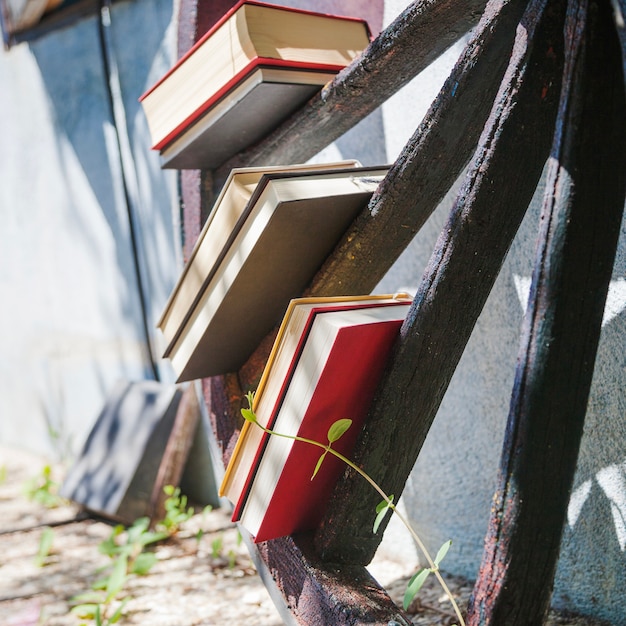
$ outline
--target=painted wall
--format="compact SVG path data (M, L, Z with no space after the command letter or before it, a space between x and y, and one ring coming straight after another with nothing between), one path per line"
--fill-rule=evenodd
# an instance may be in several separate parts
M46 453L76 451L88 433L109 391L118 379L135 380L153 377L146 347L131 238L128 206L137 234L141 280L147 308L148 327L152 329L181 268L176 176L160 169L157 156L150 151L147 130L137 98L167 70L175 58L176 11L171 0L138 0L114 4L106 41L118 69L124 116L111 114L96 16L0 54L0 278L0 442ZM518 339L532 268L540 199L536 200L528 212L448 391L405 492L402 502L430 547L435 548L450 537L455 541L445 566L471 578L478 570L498 465L518 349ZM606 312L587 422L556 582L555 603L626 625L626 610L621 599L626 583L626 356L626 228L624 224ZM355 129L326 150L317 159L358 158L365 164L392 161L412 134L462 48L458 45ZM416 286L454 198L451 192L377 290L384 291ZM405 535L392 529L384 544L406 555ZM408 4L407 0L385 0L385 25ZM158 373L165 382L172 380L168 364L157 360ZM157 333L149 331L154 356L162 353Z
M138 380L153 376L147 352L130 232L131 218L138 237L141 280L147 304L148 326L151 330L176 278L180 263L177 244L177 208L175 176L161 172L156 155L150 153L146 126L136 98L170 66L175 32L171 1L157 1L115 4L107 37L117 62L125 119L117 120L122 141L118 142L108 92L96 15L34 41L0 51L0 224L0 287L3 301L0 316L0 442L26 446L37 451L63 453L80 445L117 379ZM160 353L157 334L151 331L155 354ZM166 365L161 367L163 379L170 376ZM120 149L126 149L124 168Z

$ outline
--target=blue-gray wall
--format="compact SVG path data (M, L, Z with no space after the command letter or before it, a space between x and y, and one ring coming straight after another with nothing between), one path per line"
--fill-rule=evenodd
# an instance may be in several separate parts
M174 63L176 12L171 0L137 0L114 4L106 41L118 69L123 107L115 117L122 141L117 140L108 98L97 18L93 17L0 54L0 294L0 441L53 455L77 451L117 379L138 380L153 376L146 352L127 207L131 209L139 245L140 270L151 330L181 268L176 176L159 168L137 98ZM451 537L455 542L445 564L452 571L471 577L477 574L495 482L518 349L519 333L532 268L540 195L525 220L459 366L407 487L402 502L431 549ZM626 361L626 230L623 226L599 351L587 422L556 582L555 602L560 606L596 615L626 625L626 611L622 599L626 581ZM320 159L357 158L368 164L394 159L415 129L460 50L459 45L347 136L328 149ZM416 286L453 200L452 193L378 288L381 292ZM161 378L172 380L168 364L158 360L162 348L159 335L151 331L151 341ZM409 1L386 0L384 22L389 23ZM403 544L395 552L412 554Z
M117 115L119 142L109 99L97 16L93 16L34 41L0 51L0 284L2 305L0 316L0 441L46 452L64 453L81 445L114 382L119 379L138 380L153 376L146 345L130 231L130 218L137 234L141 279L155 354L160 354L159 338L152 328L181 266L177 243L178 223L175 176L161 172L157 156L149 150L149 138L137 97L171 66L174 43L173 9L170 1L157 0L115 4L106 39L117 63L125 116ZM161 370L164 380L171 376L166 364Z

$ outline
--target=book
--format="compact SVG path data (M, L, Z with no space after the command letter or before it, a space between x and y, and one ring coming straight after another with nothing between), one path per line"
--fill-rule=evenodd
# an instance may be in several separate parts
M102 409L79 454L69 469L60 490L60 495L105 518L130 525L139 517L147 516L154 520L163 518L166 496L162 490L166 485L181 486L185 494L193 498L197 504L218 506L217 486L206 443L207 439L196 434L202 434L201 414L196 389L191 385L184 387L148 380L138 381L119 381L109 394Z
M364 209L376 188L388 171L388 166L379 166L300 172L270 172L261 177L236 224L207 274L202 276L202 288L163 355L171 360L178 382L236 371L240 368L265 336L280 323L290 300L301 295L312 278L358 213Z
M213 169L238 152L255 143L271 132L279 123L313 96L320 88L334 77L335 73L275 67L257 67L194 123L187 127L160 151L161 166L165 169Z
M206 131L207 127L221 119L220 136L227 136L230 155L241 149L248 139L242 129L246 120L249 133L260 126L273 127L359 55L370 43L370 32L366 21L352 17L336 16L248 0L237 4L184 55L166 75L140 97L154 149L161 151L207 114L213 114L202 122L203 128L193 130L195 138L202 137L202 143L217 143ZM219 155L203 161L202 167L213 167L225 159L224 146L220 145ZM257 115L243 115L243 100L257 108ZM217 116L213 110L221 101L227 101ZM294 88L284 89L290 82Z
M259 424L283 434L300 436L326 444L328 430L335 421L345 418L353 420L352 426L332 447L348 457L357 437L390 352L411 304L410 295L296 299L290 303L256 393L253 406ZM345 466L335 457L327 455L318 473L311 479L322 450L313 445L267 434L257 426L246 422L229 463L219 492L234 503L233 521L239 521L254 537L257 542L314 528L319 522L331 489Z
M241 224L240 219L255 191L260 192L263 186L259 184L263 176L274 174L285 176L291 172L303 173L320 170L343 169L360 166L356 159L322 164L300 164L285 166L271 166L236 168L231 170L200 233L187 262L166 304L157 324L169 346L180 331L183 323L199 299L202 290L207 284L212 269L220 258L220 254L226 249L237 228Z

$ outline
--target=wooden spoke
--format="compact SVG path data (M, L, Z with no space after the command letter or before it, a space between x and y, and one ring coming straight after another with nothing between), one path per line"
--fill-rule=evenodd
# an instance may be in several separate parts
M572 35L566 61L566 74L541 221L542 230L531 289L531 298L525 320L495 503L492 511L484 556L470 609L469 625L504 624L511 625L542 624L550 604L551 588L576 465L605 302L617 244L626 188L625 175L626 115L617 38L611 24L608 3L594 0L571 0L565 30Z

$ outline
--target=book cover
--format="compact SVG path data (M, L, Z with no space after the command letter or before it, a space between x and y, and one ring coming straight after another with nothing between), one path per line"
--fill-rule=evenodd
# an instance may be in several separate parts
M329 427L339 419L348 418L353 420L352 428L332 447L348 457L357 437L390 352L410 304L406 301L391 306L317 313L287 385L269 421L273 429L280 433L308 438L326 444ZM233 519L242 523L259 542L315 527L323 514L328 496L345 465L328 454L315 478L311 478L322 449L313 445L264 434L258 461L251 471L247 484L235 508Z
M256 143L275 129L280 123L317 93L321 87L333 79L336 73L317 69L306 69L299 67L275 67L260 65L252 68L237 82L203 114L194 122L184 126L169 143L160 150L161 166L166 169L214 169L235 154Z
M165 355L169 358L180 381L237 371L265 336L280 323L290 300L301 295L310 281L358 213L363 210L389 168L362 168L316 175L269 179L216 267L178 337L167 349Z
M370 42L370 31L365 22L355 18L331 15L245 0L237 5L201 39L190 50L170 71L140 98L148 123L154 149L162 150L187 128L204 115L258 67L290 68L305 71L320 71L334 74L354 60Z
M225 253L242 224L242 217L249 212L264 187L270 179L334 170L343 170L360 166L354 159L322 164L300 164L285 166L271 166L236 168L231 171L200 233L188 260L165 306L157 325L165 338L167 348L177 338L201 295L202 291L208 284L213 270Z

